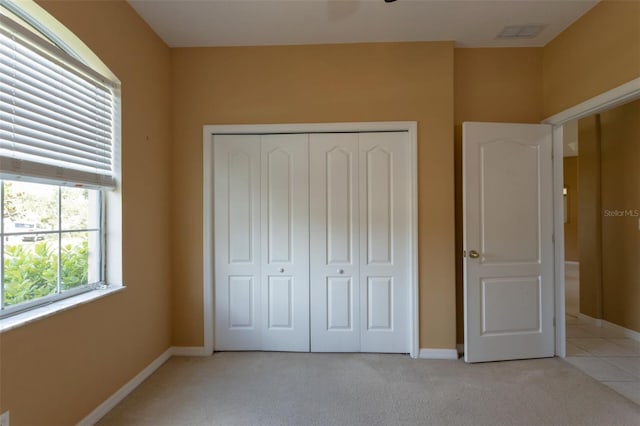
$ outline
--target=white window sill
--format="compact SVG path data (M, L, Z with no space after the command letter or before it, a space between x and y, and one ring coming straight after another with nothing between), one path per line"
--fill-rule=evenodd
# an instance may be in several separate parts
M8 331L48 317L56 314L107 296L125 289L125 286L110 286L106 288L94 290L61 300L8 317L0 320L0 334Z

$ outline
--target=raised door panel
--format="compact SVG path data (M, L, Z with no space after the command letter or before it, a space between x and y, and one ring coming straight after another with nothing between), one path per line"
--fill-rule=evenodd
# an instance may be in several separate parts
M540 185L542 181L540 175L541 147L503 139L485 142L480 147L480 190L479 195L481 199L480 212L480 246L482 255L481 262L486 264L535 263L540 262Z
M255 328L254 303L254 287L255 285L253 276L228 276L228 329L251 329Z
M393 153L384 147L378 145L373 147L365 153L366 177L365 181L366 189L366 231L365 235L366 245L366 264L392 265L393 223L392 217L393 211L393 186L394 182L393 169Z
M360 350L359 248L358 155L358 134L328 134L310 134L310 211L310 240L311 350L315 352L352 352Z
M292 295L293 279L289 276L270 276L267 284L268 290L268 301L267 305L268 317L267 329L281 329L292 330L293 326L293 293Z
M369 276L367 284L367 299L366 303L367 313L367 321L366 328L369 330L379 330L393 331L394 327L393 320L394 314L393 295L394 297L393 284L393 277L377 277Z
M360 182L360 238L361 248L360 283L367 283L360 288L360 298L362 307L361 348L362 352L410 353L409 340L410 308L410 233L411 213L409 138L407 132L388 132L384 133L363 133L359 134Z
M353 330L353 283L351 277L327 277L327 286L326 290L327 298L326 329L330 331L349 331Z
M261 136L261 186L262 240L262 315L264 326L262 336L262 350L309 351L309 240L308 135L294 134Z
M261 345L260 266L260 143L258 136L246 135L215 135L214 140L214 209L215 254L215 350L251 350L260 349Z
M295 183L292 178L294 163L293 154L279 147L274 148L265 153L265 168L266 188L264 201L266 205L266 212L267 252L268 263L277 263L290 264L292 260L292 236L294 229L293 216L293 187Z

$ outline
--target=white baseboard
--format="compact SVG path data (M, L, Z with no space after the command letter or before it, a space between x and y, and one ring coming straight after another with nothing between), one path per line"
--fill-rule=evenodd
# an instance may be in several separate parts
M597 327L602 327L602 321L604 320L594 318L590 316L581 313L577 313L578 320L579 319L591 325L593 325Z
M600 319L597 319L581 313L577 314L579 319L595 326L617 331L622 333L626 337L636 341L640 341L640 332L626 328L608 321Z
M605 328L618 331L622 333L627 337L631 339L636 341L640 341L640 333L635 331L618 325L602 319L602 326Z
M575 266L579 266L579 262L577 261L565 261L565 265Z
M95 424L144 381L169 359L173 353L173 348L169 348L152 362L133 378L102 403L88 415L78 423L78 426L90 426Z
M175 346L171 348L173 356L210 356L212 353L207 353L204 347L181 347Z
M458 359L458 350L454 349L439 349L421 348L419 352L419 359L450 359L454 360Z
M579 312L578 315L578 319L592 325L594 325L597 327L602 327L602 321L603 320L592 317L589 316Z

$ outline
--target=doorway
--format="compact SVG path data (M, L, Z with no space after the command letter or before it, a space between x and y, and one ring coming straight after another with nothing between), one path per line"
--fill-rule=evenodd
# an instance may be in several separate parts
M564 158L565 198L574 196L573 208L577 213L577 232L572 232L571 221L576 219L576 215L569 203L565 228L565 280L567 336L567 361L608 386L637 402L640 398L640 314L637 309L640 296L640 266L637 261L637 254L640 250L640 151L637 142L640 138L640 99L580 119L577 124L575 150L578 157ZM572 169L572 162L577 158L577 174ZM578 245L578 253L573 252L572 245ZM577 304L573 299L576 293L580 296ZM572 268L573 259L580 261ZM565 151L569 137L565 137Z
M563 161L554 161L553 169L554 179L554 224L555 246L555 294L556 356L566 357L565 281L564 224ZM542 123L554 125L554 140L553 154L555 159L563 159L563 126L568 123L615 107L635 100L640 99L640 77L596 96L546 119Z

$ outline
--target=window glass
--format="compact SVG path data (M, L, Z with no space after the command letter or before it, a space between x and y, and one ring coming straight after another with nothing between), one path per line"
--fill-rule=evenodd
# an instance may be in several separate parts
M2 213L3 217L2 236L2 310L39 300L43 302L72 290L89 289L91 284L101 282L101 230L100 226L101 194L98 190L4 180L2 184Z
M59 225L58 214L58 187L53 185L46 185L15 181L4 181L4 203L3 216L5 233L33 232L37 230L48 231L57 230Z

